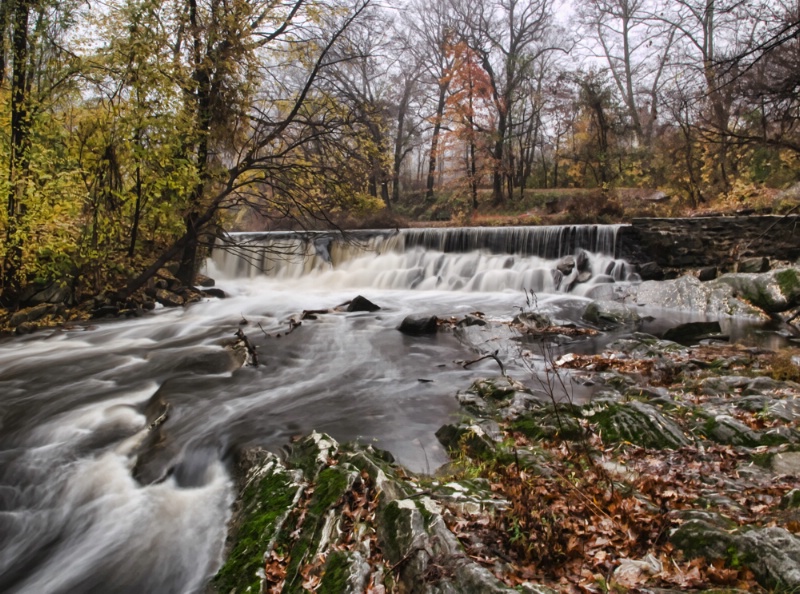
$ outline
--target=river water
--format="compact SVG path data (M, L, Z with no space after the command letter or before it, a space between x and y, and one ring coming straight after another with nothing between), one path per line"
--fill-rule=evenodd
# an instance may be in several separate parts
M305 241L259 235L245 236L245 259L220 250L207 267L228 298L153 313L144 317L0 340L0 593L200 593L219 565L233 491L229 468L238 449L255 444L277 451L294 437L316 429L343 441L357 439L386 448L414 471L432 471L446 460L433 432L458 412L454 394L478 377L498 374L491 359L464 369L460 362L477 357L449 332L430 337L408 337L395 329L408 313L458 317L479 310L490 318L509 320L524 307L533 307L560 322L576 321L587 301L583 296L591 282L565 293L578 271L561 278L552 273L556 258L587 247L594 279L635 280L627 266L613 257L613 228L569 233L554 230L538 249L530 234L512 241L532 246L516 250L490 233L481 240L466 232L462 236L377 234L342 243L316 235ZM232 370L223 344L241 327L258 347L260 366ZM289 334L289 319L303 311L332 308L361 294L381 307L376 313L331 313L308 320ZM522 379L531 371L509 360L513 376ZM528 305L523 289L534 289L536 302ZM578 346L582 351L597 348L595 343Z

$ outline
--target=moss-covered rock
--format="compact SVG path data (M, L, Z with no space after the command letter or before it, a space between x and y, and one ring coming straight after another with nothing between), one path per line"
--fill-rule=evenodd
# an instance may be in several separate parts
M763 310L770 313L783 312L800 305L800 271L796 268L784 268L760 274L746 273L724 274L714 282L726 285L731 287L736 295Z
M639 402L634 401L625 403L618 403L596 408L590 405L585 413L598 428L604 443L617 443L625 441L647 448L662 449L675 449L688 445L690 442L679 425L666 417L655 407Z
M532 439L553 439L557 438L569 440L579 440L585 435L577 417L583 416L580 407L568 404L546 405L530 411L512 421L509 425L510 429L521 433Z
M261 593L264 576L264 559L271 551L290 512L298 500L305 486L301 480L301 475L287 470L274 455L257 450L249 453L246 464L250 467L237 500L238 505L231 523L230 538L231 545L226 556L226 561L215 577L212 584L219 593Z
M710 561L723 560L728 566L736 568L745 566L751 569L760 583L765 587L789 590L800 588L800 538L781 528L763 528L747 530L731 531L703 520L689 520L674 531L670 537L672 544L689 558L704 557Z

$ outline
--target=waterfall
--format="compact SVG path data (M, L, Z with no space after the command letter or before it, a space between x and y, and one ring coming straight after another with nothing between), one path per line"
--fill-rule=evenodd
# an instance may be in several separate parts
M233 244L217 249L212 257L216 273L228 278L266 276L307 286L327 286L331 288L368 287L395 289L426 289L484 291L531 289L540 292L583 292L593 284L637 280L633 267L615 257L616 236L621 225L555 226L488 228L438 228L359 231L342 233L326 232L287 233L281 232L232 234Z

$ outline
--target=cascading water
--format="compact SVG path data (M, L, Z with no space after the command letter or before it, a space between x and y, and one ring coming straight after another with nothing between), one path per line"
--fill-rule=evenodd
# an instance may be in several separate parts
M341 440L375 441L413 469L429 472L447 460L433 434L458 409L453 394L478 378L498 372L491 359L465 369L458 361L476 357L449 332L415 339L397 332L398 323L410 313L462 316L480 309L489 318L509 320L526 303L520 288L537 291L536 308L558 321L576 321L586 300L576 295L597 281L625 280L631 272L625 263L614 259L614 227L427 230L354 234L345 242L320 233L303 238L282 234L239 235L245 259L217 249L208 270L229 297L175 309L162 309L140 318L0 340L0 592L17 594L148 593L201 593L219 564L233 491L228 469L237 450L256 444L277 451L295 435L317 429ZM335 313L307 321L290 333L288 320L302 311L331 308L361 293L383 308L376 313ZM259 347L260 367L232 369L224 344L241 327ZM573 257L575 269L558 279L557 258ZM521 378L529 371L506 360L510 372ZM578 283L579 269L591 279Z
M288 234L284 233L243 233L232 236L236 246L217 252L214 257L217 268L235 276L264 274L273 278L288 279L305 278L310 285L369 287L385 289L454 290L479 291L532 290L538 293L568 292L583 294L595 284L639 279L627 263L614 257L618 225L491 228L416 229L391 232L376 231L352 233L342 237L325 233Z

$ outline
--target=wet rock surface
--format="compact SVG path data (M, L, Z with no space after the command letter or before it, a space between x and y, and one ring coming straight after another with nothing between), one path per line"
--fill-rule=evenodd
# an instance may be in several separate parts
M554 359L528 353L530 377L502 373L476 381L456 394L465 416L443 425L436 435L453 460L432 476L415 476L393 463L389 454L364 445L341 445L316 433L294 444L286 462L261 452L250 466L232 527L231 551L239 551L251 517L261 518L259 543L246 545L248 562L233 552L213 584L219 592L315 590L337 592L564 592L593 591L671 592L736 587L750 592L800 587L800 404L800 384L770 376L778 367L772 353L724 344L683 345L639 332L611 343L600 355L567 354ZM502 347L526 332L542 332L536 317L501 325L477 315L444 324L478 354L512 352ZM596 386L591 399L577 402L556 388L579 382ZM249 495L257 481L266 481L260 492L277 499L277 505L255 504Z

